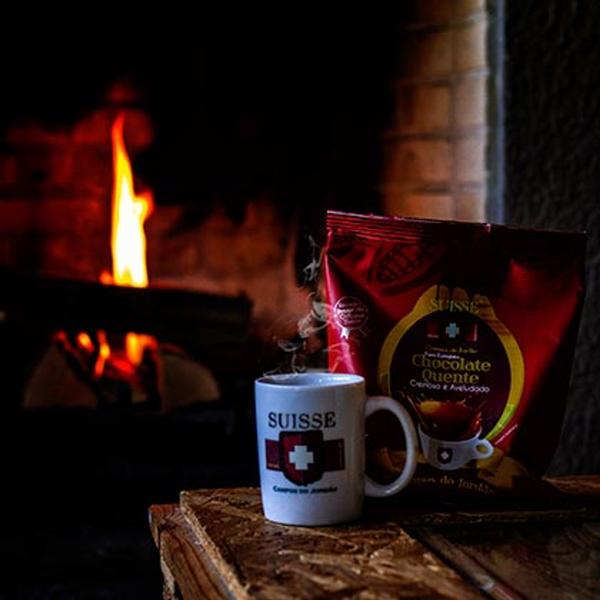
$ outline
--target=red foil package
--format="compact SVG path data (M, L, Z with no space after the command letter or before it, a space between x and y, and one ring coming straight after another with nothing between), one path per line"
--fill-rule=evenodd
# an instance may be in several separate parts
M531 230L492 225L358 215L329 211L327 217L328 236L325 253L325 286L331 312L328 329L330 371L364 374L370 394L388 394L403 404L413 415L420 446L419 466L410 486L414 491L435 492L447 497L494 496L503 491L525 491L528 482L545 471L553 455L560 433L584 289L585 234ZM368 425L367 460L369 475L381 481L392 480L400 470L403 457L401 428L394 421L373 418Z

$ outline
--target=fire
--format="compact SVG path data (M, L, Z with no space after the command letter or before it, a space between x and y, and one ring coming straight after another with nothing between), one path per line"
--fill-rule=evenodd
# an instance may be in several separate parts
M113 161L112 222L111 246L113 265L112 279L106 274L100 277L103 283L111 282L123 286L148 287L148 275L146 263L146 238L143 225L153 211L153 199L150 191L135 194L131 165L125 146L123 132L125 119L123 113L116 118L111 130ZM133 365L141 364L145 348L155 346L154 337L132 333L127 333L125 341L126 356Z
M148 275L146 263L146 242L144 223L153 211L153 198L150 192L135 194L131 165L124 142L124 115L119 115L112 126L111 133L113 160L113 175L111 244L113 272L104 271L100 275L100 282L106 285L116 285L138 287L148 287ZM105 376L135 384L139 375L138 368L142 363L147 349L156 350L158 346L156 339L152 336L129 332L125 336L123 347L116 350L112 348L106 331L98 330L93 334L83 331L73 334L61 330L54 335L55 342L78 362L81 368L87 370L93 378L99 379Z
M99 330L97 335L99 345L98 350L98 354L94 368L94 374L96 377L100 377L104 371L105 365L111 354L110 347L107 340L106 334L103 330Z
M86 351L91 354L94 350L94 345L89 335L84 332L80 332L77 336L77 343L80 348L81 349Z
M123 136L124 120L124 115L119 115L112 127L111 134L113 153L113 171L114 177L112 199L112 227L111 246L113 261L113 275L115 284L138 287L148 287L148 277L146 263L146 239L143 226L153 209L153 201L152 194L148 192L136 195L134 191L132 171Z

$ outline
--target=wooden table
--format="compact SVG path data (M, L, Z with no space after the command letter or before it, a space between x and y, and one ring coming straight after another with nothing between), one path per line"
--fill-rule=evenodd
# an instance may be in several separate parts
M528 509L444 510L416 507L391 507L378 502L367 506L362 522L344 526L313 528L289 527L270 523L263 518L258 489L247 488L182 492L179 505L163 505L150 507L150 525L160 556L165 598L354 598L441 598L464 599L487 597L503 599L530 598L600 598L600 477L575 477L547 480L563 492L564 501Z

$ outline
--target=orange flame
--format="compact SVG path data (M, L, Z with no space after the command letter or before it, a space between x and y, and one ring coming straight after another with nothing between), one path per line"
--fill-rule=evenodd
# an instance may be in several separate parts
M77 348L87 358L92 356L97 348L97 354L93 366L94 377L98 378L103 374L106 362L111 357L111 351L107 339L106 333L102 330L98 330L95 343L91 338L89 334L85 332L80 332L75 336L75 340ZM59 332L57 338L62 344L69 345L69 339L65 332Z
M113 274L115 284L138 287L148 287L148 277L146 265L146 239L143 226L153 209L153 198L150 192L136 195L134 191L132 171L129 159L123 139L124 115L119 115L112 127L111 133L113 152L113 164L114 178L112 200L112 230L111 245L113 261Z
M106 362L109 358L111 354L110 347L107 340L106 334L103 330L99 330L97 334L99 346L98 355L94 368L94 375L99 378L103 373Z
M125 146L123 133L124 125L124 115L120 114L116 119L111 130L113 157L113 171L114 177L112 199L112 226L111 245L113 264L113 282L118 285L141 287L148 287L148 276L146 264L146 239L143 225L153 211L153 198L149 191L137 195L134 190L133 179L130 161ZM125 340L125 348L128 359L135 365L140 364L146 347L154 345L155 340L150 336L128 333ZM107 284L109 278L104 273L100 280Z
M94 345L89 335L84 332L80 332L76 338L77 343L80 349L84 350L89 353L92 353L94 350Z

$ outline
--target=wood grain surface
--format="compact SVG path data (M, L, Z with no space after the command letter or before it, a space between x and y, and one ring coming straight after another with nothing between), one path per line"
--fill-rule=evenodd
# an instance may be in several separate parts
M516 514L512 526L508 526L507 513L500 513L498 522L488 518L493 515L483 513L468 527L451 525L447 527L410 529L411 533L434 551L487 595L502 600L523 598L566 599L600 599L600 476L575 476L545 480L565 495L562 508L545 508L524 510Z
M279 599L327 597L394 598L402 597L421 598L461 599L480 598L479 593L396 523L391 522L374 525L363 522L345 526L310 528L283 526L264 520L258 491L247 489L182 492L180 505L184 515L234 597Z
M344 526L315 528L289 527L265 521L257 488L206 490L181 493L180 505L153 506L150 511L151 532L160 551L166 598L316 598L476 598L484 596L505 600L524 598L573 599L600 598L600 477L575 477L549 481L564 494L561 502L549 497L549 507L534 501L537 507L432 511L424 507L392 507L381 504L368 506L361 522Z
M160 554L160 562L164 580L163 593L164 600L173 600L179 598L190 599L205 598L209 600L218 600L229 597L228 592L205 549L194 535L190 527L177 505L155 505L150 508L150 525L153 537Z
M594 600L600 598L600 521L572 525L524 524L517 527L453 528L438 532L431 530L416 532L417 537L471 581L494 598L541 598L545 600L564 599Z

